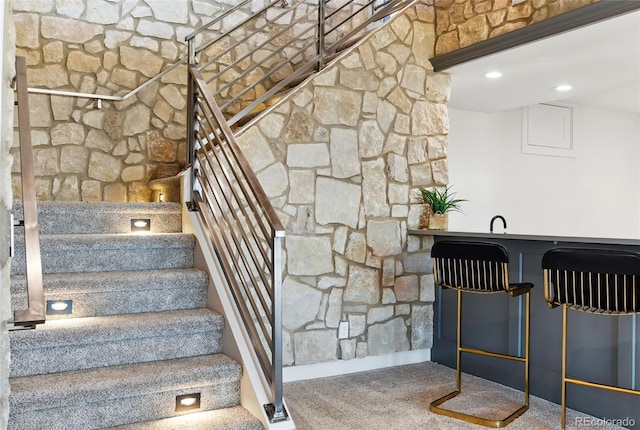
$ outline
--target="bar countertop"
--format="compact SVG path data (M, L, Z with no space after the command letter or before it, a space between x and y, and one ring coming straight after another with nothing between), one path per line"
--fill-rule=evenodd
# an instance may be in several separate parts
M467 238L503 240L515 240L536 241L553 242L554 244L561 243L581 243L610 245L640 245L640 239L620 238L589 237L567 236L537 235L521 234L478 232L451 231L445 230L411 229L406 232L411 235L422 236L441 236Z

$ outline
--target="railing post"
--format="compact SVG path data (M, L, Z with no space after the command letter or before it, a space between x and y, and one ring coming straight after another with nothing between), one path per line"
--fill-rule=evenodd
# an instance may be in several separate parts
M196 167L197 157L195 151L196 135L197 131L196 126L197 105L196 100L196 87L191 72L191 67L196 67L195 40L195 36L187 40L188 46L188 55L187 78L188 83L187 108L187 164L190 169L190 180L189 195L184 197L185 201L188 201L188 208L193 211L197 210L197 203L193 196L196 184Z
M324 66L325 44L324 40L325 38L325 8L326 0L319 0L318 11L318 18L317 41L317 51L318 57L317 66L317 71L322 70Z
M283 400L282 354L282 251L284 231L276 231L273 240L272 258L273 266L273 271L272 275L273 287L272 312L273 317L272 328L272 338L273 342L272 351L272 386L273 402L267 410L271 423L288 419L288 415L284 407Z
M42 267L36 197L30 122L28 102L26 62L24 57L16 57L16 79L18 114L18 124L20 147L23 208L26 277L28 301L28 308L23 310L15 310L14 315L14 325L32 327L45 321L45 303L43 287Z
M192 150L194 146L195 136L193 133L195 120L193 113L195 104L194 83L190 72L190 68L195 65L196 60L195 53L195 46L194 39L188 39L188 65L187 69L188 89L188 100L187 113L188 111L187 126L189 131L187 137L188 141L187 142L188 151L187 158L187 163L192 164L194 155Z

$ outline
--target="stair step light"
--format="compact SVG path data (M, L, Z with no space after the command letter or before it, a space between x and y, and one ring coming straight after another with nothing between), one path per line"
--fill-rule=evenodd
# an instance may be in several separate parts
M200 408L201 393L192 393L190 394L180 395L176 396L176 404L175 411L180 412L198 409Z
M70 300L47 300L46 305L46 315L65 315L72 314L73 300L69 299Z
M131 232L149 232L151 227L150 228L150 223L151 225L150 219L131 219Z

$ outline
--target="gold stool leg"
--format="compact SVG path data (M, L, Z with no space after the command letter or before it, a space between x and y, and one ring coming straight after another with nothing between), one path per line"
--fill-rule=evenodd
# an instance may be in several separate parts
M524 390L525 404L528 408L529 404L529 372L530 364L529 360L530 352L530 290L525 296L526 305L525 312L525 371Z
M528 410L529 404L529 344L530 306L529 293L527 293L525 317L525 355L524 359L525 369L525 404L503 419L497 420L488 419L442 408L439 406L461 393L461 358L462 354L461 337L462 293L459 289L457 292L457 328L456 351L457 356L456 363L457 367L456 372L456 390L449 393L431 402L429 407L430 411L439 414L462 420L468 422L494 428L501 428L505 427L514 420ZM505 358L516 358L500 354L488 354ZM467 348L464 348L469 352L474 353Z
M561 371L562 375L561 398L561 429L564 430L566 426L566 376L567 354L567 306L563 306L562 309L563 313L562 330L562 366Z
M456 365L457 369L456 382L456 390L460 393L461 387L461 361L462 357L461 344L461 337L462 315L462 293L459 289L457 292L457 331L456 350L457 354Z

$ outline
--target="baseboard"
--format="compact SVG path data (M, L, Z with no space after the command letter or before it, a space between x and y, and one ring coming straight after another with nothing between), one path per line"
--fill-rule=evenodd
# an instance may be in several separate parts
M340 360L307 365L291 366L283 368L283 381L288 382L342 375L390 367L431 361L431 348L418 350L406 351L389 354L359 358L348 360Z

